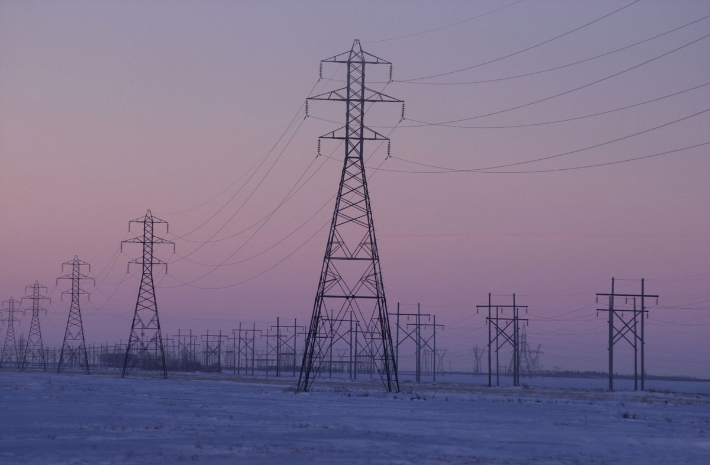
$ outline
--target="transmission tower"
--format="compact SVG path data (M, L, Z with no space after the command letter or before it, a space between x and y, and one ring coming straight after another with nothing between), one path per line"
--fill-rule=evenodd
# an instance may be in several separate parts
M80 306L80 299L81 295L89 295L89 293L81 289L81 281L90 280L94 281L94 279L81 272L82 267L87 267L90 273L90 265L75 256L73 260L66 262L62 264L62 272L66 266L71 266L72 270L71 274L57 278L57 282L62 279L66 279L71 281L71 290L62 292L62 297L66 294L71 294L71 303L62 347L57 372L59 373L67 366L71 368L77 366L84 369L89 375L89 365Z
M320 372L324 360L329 352L328 344L330 336L329 310L334 310L334 320L344 320L351 310L366 324L363 329L365 339L370 339L372 349L369 354L388 392L399 391L399 386L379 257L366 178L363 156L364 140L389 141L386 137L364 126L365 102L402 102L402 101L367 88L365 84L365 65L389 65L391 70L391 63L362 51L359 40L355 40L351 50L322 61L321 63L347 64L347 87L308 98L314 100L346 102L346 125L318 139L323 139L343 140L345 144L345 157L327 245L307 339L298 384L298 391L308 391L314 379Z
M480 374L482 371L482 360L485 353L485 348L479 348L477 344L472 350L474 357L474 361L473 374Z
M47 315L47 310L41 306L41 300L52 300L41 294L47 291L47 287L42 285L36 281L32 286L26 286L26 290L31 288L32 292L31 295L26 296L21 299L32 300L31 312L32 310L32 318L29 333L22 360L22 371L27 366L40 366L46 372L47 368L46 358L43 345L39 316L42 311Z
M129 233L132 223L138 223L143 225L143 235L122 241L121 246L125 243L142 244L143 252L142 257L129 262L128 267L132 264L141 265L142 273L141 281L128 343L123 366L122 377L136 367L146 370L160 369L167 379L167 366L158 313L153 274L153 265L165 265L167 273L167 263L154 256L154 249L156 245L168 244L173 246L173 252L176 248L174 243L154 235L155 224L165 224L167 233L168 224L166 221L153 217L149 209L145 216L129 222Z
M531 377L541 372L542 368L539 360L542 353L540 343L536 350L532 350L527 341L525 326L521 326L519 332L519 339L518 343L519 349L519 373ZM509 365L509 371L513 373L514 369L515 357L512 357Z
M16 313L25 313L19 309L20 302L11 297L9 300L3 302L3 307L0 311L7 313L7 317L1 320L7 323L7 330L2 352L0 355L0 368L4 364L15 364L17 368L21 368L21 357L17 345L14 328L14 323L20 321L14 317Z

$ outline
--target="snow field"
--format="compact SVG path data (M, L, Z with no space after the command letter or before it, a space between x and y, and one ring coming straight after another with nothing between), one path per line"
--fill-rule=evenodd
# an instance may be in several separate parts
M138 376L120 380L115 373L93 375L0 372L0 464L153 464L194 462L216 464L440 464L444 463L523 464L710 464L710 395L705 393L655 392L607 392L597 389L534 387L522 388L492 388L446 381L431 386L404 382L400 394L385 394L378 382L317 380L311 393L293 393L294 378L248 379L222 375L175 375L169 380ZM687 391L693 383L676 383Z

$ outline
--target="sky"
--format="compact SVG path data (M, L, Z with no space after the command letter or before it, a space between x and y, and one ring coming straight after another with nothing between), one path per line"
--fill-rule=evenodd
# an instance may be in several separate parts
M648 373L710 376L703 354L710 352L710 221L709 156L710 84L710 5L700 1L510 1L466 2L218 2L0 1L0 286L1 299L20 298L35 279L47 286L52 301L42 322L46 345L60 345L68 309L60 264L77 256L91 264L91 300L82 303L87 343L127 340L139 282L139 270L126 264L141 254L136 245L119 246L130 236L127 223L148 211L169 223L169 232L160 231L177 249L166 246L157 254L169 263L168 273L156 272L157 295L164 332L232 330L240 322L271 326L277 317L305 324L310 318L342 163L343 147L325 141L317 158L317 139L344 121L344 106L333 102L311 102L307 118L303 107L306 96L340 87L346 70L326 63L319 81L319 61L349 49L358 38L364 50L393 63L392 83L386 66L366 68L369 86L406 102L404 122L398 104L379 104L368 110L365 123L392 139L390 159L385 145L367 144L368 178L388 305L410 310L418 303L445 327L438 340L453 368L471 369L473 347L486 345L485 317L475 311L493 294L494 303L518 302L529 307L528 342L542 345L544 368L606 370L608 332L603 314L596 314L595 293L609 292L613 276L622 292L637 293L644 277L647 292L662 296L650 309L646 345ZM619 348L619 371L629 372L630 349ZM21 316L20 333L29 329L29 314Z

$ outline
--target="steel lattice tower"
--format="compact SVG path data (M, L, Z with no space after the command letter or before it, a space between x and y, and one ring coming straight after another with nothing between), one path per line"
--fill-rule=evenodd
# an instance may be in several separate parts
M155 245L169 244L175 247L174 243L154 235L154 224L164 224L168 227L167 222L152 216L150 209L145 216L129 222L129 232L132 223L139 223L143 225L143 235L122 242L121 247L125 243L135 243L142 244L143 248L142 258L129 262L129 269L131 263L141 265L142 271L142 276L122 372L122 378L132 369L136 367L143 369L159 369L163 371L163 376L167 379L167 367L159 320L153 275L153 265L165 265L167 270L167 263L154 256Z
M388 392L399 391L399 386L384 289L363 157L364 140L388 141L388 138L364 126L365 102L403 102L365 87L365 65L391 65L391 63L362 51L359 40L355 40L351 50L320 62L347 64L347 84L344 88L314 96L308 99L346 102L346 125L320 138L345 141L345 158L319 283L308 334L298 384L298 391L308 391L314 379L318 375L329 348L330 320L341 321L352 310L364 324L363 334L368 341L369 354ZM334 310L333 317L328 314Z
M1 321L7 322L7 330L2 352L0 355L0 368L4 364L10 364L14 363L18 368L21 366L21 357L17 345L14 328L14 323L20 321L14 317L16 313L25 313L19 309L20 302L11 297L9 300L3 302L3 306L2 311L7 313L7 317Z
M41 306L41 300L51 300L41 293L47 291L47 287L41 285L36 280L33 285L25 287L32 290L32 294L22 298L32 301L31 312L32 310L32 318L29 333L22 360L22 371L27 366L41 366L45 372L47 369L46 358L43 345L39 316L40 312L47 313L47 310Z
M71 281L71 290L62 292L62 297L66 294L71 294L71 302L64 339L60 355L57 372L60 373L66 366L73 367L77 366L84 369L89 375L89 365L80 306L80 299L81 295L89 295L89 293L81 289L81 281L90 280L94 281L94 279L81 272L82 267L87 267L90 272L90 265L75 256L73 260L66 262L62 264L62 272L65 266L71 266L72 270L71 274L57 278L57 282L62 279L66 279Z

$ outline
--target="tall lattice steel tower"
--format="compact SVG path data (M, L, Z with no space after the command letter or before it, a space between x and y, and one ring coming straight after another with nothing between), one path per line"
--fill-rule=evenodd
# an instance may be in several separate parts
M25 313L20 310L20 302L11 297L9 300L3 302L3 307L0 311L4 312L8 315L2 321L7 323L7 330L5 340L0 358L0 367L6 364L15 364L18 369L21 365L21 355L15 337L14 323L20 321L14 317L16 313Z
M75 256L73 260L66 262L62 264L62 272L65 266L71 266L71 274L65 275L57 278L57 281L64 279L71 281L71 289L67 291L62 292L62 297L66 294L70 294L71 298L70 308L62 347L57 372L59 373L67 367L72 368L76 367L81 368L89 375L89 366L85 340L83 324L80 305L80 295L90 295L81 288L81 282L88 280L94 281L95 280L82 272L82 267L86 267L90 273L90 265Z
M332 354L333 326L345 320L352 311L362 328L361 336L365 343L360 351L356 343L355 369L360 364L357 352L368 359L381 378L388 392L399 391L399 386L384 289L363 157L365 140L388 141L388 138L364 126L365 103L402 101L365 87L365 65L389 65L391 74L391 63L362 51L359 40L355 40L351 50L322 61L347 65L347 87L308 98L314 100L346 102L346 125L318 139L330 139L343 140L345 145L345 158L327 245L307 339L298 385L298 391L308 391L315 377L318 376L326 356Z
M168 223L152 215L149 209L145 216L129 222L129 232L132 223L139 223L143 225L143 235L122 242L121 247L125 243L135 243L142 244L143 248L142 258L131 261L129 264L140 264L142 269L142 276L122 372L122 378L135 367L146 370L162 370L163 376L167 378L167 367L158 313L153 276L153 265L165 265L167 270L167 263L154 256L155 245L169 244L175 247L174 243L154 235L155 224L165 224L167 232Z
M23 300L27 299L33 301L31 306L32 318L29 333L22 360L22 370L29 366L32 367L40 367L45 371L47 371L46 357L43 345L39 316L42 311L47 315L47 310L41 306L42 300L51 300L43 294L47 292L47 286L40 285L36 280L33 285L25 287L32 290L31 294L22 298Z

